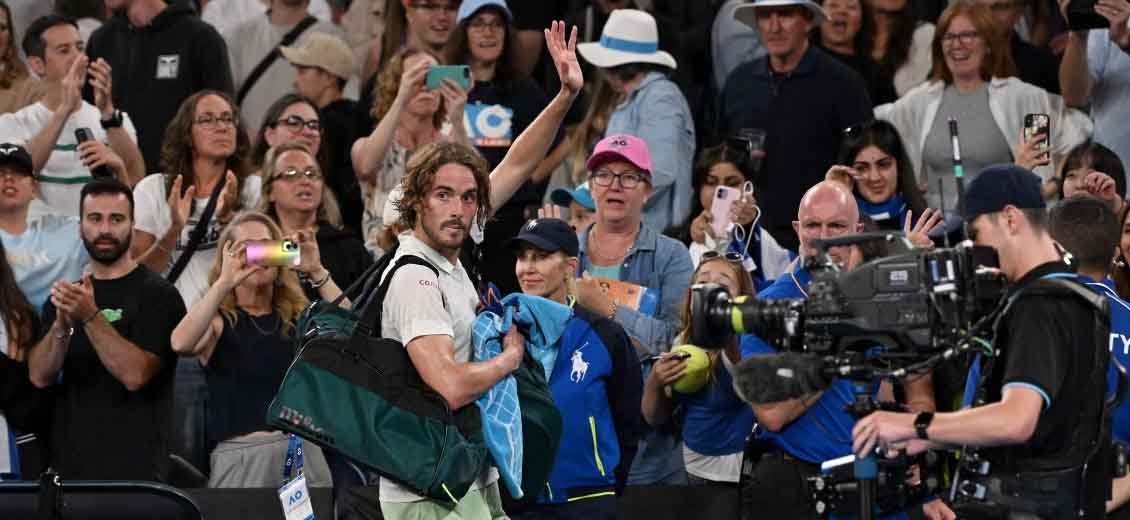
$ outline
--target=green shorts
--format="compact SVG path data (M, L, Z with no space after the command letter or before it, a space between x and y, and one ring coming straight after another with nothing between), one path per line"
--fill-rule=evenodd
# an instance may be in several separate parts
M502 506L498 481L484 488L470 491L454 506L449 502L429 499L421 501L398 503L381 501L380 507L385 520L508 520Z

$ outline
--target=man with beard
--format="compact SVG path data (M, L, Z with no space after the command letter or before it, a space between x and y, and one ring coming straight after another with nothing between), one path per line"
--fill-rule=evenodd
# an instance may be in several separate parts
M479 295L458 255L471 227L484 221L520 188L546 153L564 117L584 84L576 53L576 30L567 40L564 23L554 22L544 35L562 82L561 90L528 128L515 140L506 156L492 172L476 150L456 143L438 141L418 148L409 159L402 184L403 196L396 205L405 229L389 268L381 273L382 283L389 284L383 302L361 298L355 308L382 304L380 336L403 344L421 380L442 397L451 411L473 405L474 401L520 365L524 354L523 339L513 327L504 337L502 354L486 361L472 361L472 328L479 302ZM496 469L490 463L457 503L428 499L389 479L379 478L379 511L374 511L372 487L354 486L348 489L347 506L359 518L409 519L504 518ZM410 254L431 265L408 264L399 268L386 280L399 258ZM364 484L371 484L373 475L366 475Z
M81 281L59 280L53 285L43 312L43 322L52 324L46 335L32 349L29 356L29 374L33 384L41 388L56 387L48 460L64 479L165 480L175 356L170 344L170 334L185 314L185 307L175 287L137 262L128 254L133 228L133 201L130 189L117 180L97 179L83 187L80 203L82 241L92 260Z

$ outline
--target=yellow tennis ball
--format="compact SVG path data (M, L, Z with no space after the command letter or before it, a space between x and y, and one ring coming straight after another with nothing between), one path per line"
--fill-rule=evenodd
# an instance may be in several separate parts
M688 394L697 392L709 381L711 369L711 359L705 350L699 347L691 345L681 345L673 348L671 352L683 352L691 355L686 361L686 368L682 376L672 384L673 390L681 393Z

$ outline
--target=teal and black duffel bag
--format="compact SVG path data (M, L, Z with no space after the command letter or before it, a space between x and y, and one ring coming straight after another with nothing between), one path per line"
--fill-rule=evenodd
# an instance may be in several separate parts
M484 443L479 409L472 404L451 412L445 399L422 381L402 343L380 337L382 303L393 273L405 264L423 265L435 272L436 268L417 256L401 256L365 306L360 317L333 302L317 301L305 309L296 327L297 354L266 414L269 426L295 434L324 447L330 448L425 497L458 502L489 463L489 452ZM389 253L345 293L350 295L357 286L372 287L394 254Z

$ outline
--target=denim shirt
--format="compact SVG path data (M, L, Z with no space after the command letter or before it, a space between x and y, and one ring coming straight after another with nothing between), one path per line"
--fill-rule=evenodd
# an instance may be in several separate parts
M660 304L655 316L647 316L619 305L613 320L623 327L631 339L640 344L645 352L636 351L642 361L669 349L682 325L680 310L690 284L693 267L688 250L681 242L658 234L646 225L642 225L631 249L621 265L619 280L660 291ZM628 485L648 485L653 484L686 485L686 476L680 440L674 433L645 427L628 479ZM580 248L577 274L578 278L589 262L586 239L593 228L591 224L580 236ZM650 361L642 363L643 381L647 379L651 366Z
M659 292L660 302L655 316L648 316L622 306L617 307L614 320L623 327L630 337L641 345L647 352L648 357L668 350L682 326L681 305L684 301L694 268L687 248L679 241L660 235L645 225L641 225L640 231L621 267L619 279ZM579 278L590 260L587 251L587 239L593 225L581 233L577 275Z
M695 152L695 136L694 121L687 102L678 87L661 73L651 72L646 75L640 84L610 116L605 135L626 134L640 138L647 143L652 161L652 193L643 209L643 224L659 232L684 221L688 213L693 190L691 184L693 159Z

